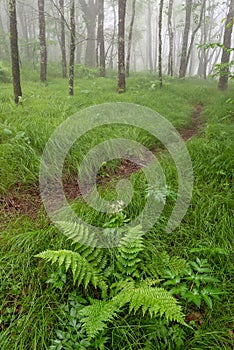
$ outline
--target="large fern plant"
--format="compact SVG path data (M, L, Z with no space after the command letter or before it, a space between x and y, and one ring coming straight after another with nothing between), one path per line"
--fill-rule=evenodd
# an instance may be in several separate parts
M141 311L144 316L147 312L152 317L159 316L163 317L170 321L176 321L185 325L184 316L182 313L181 308L176 299L165 289L159 286L160 282L157 276L153 276L145 269L143 264L144 254L143 234L140 226L128 229L120 240L119 248L106 249L96 248L92 243L92 247L85 245L85 238L90 245L90 240L95 244L95 235L90 234L87 229L74 223L60 222L59 225L65 230L67 235L74 241L76 241L77 234L82 235L84 244L76 243L73 246L74 250L61 250L57 251L47 250L36 256L52 263L58 263L59 266L64 266L67 272L71 268L74 282L78 285L82 285L85 290L90 286L102 292L98 299L90 298L90 305L84 306L80 312L81 322L90 338L94 337L101 331L122 312L135 313Z

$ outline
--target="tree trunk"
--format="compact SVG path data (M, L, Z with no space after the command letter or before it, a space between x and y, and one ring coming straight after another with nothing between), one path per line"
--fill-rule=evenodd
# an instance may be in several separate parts
M159 56L158 60L159 64L159 75L160 87L161 89L163 85L162 72L162 24L163 6L163 0L160 0L159 17Z
M116 25L117 21L116 16L116 11L115 4L113 1L113 12L114 18L113 29L114 27L111 43L110 55L109 64L109 68L112 69L113 69L114 65L113 64L113 58L115 42L116 32Z
M69 94L70 96L74 95L74 71L75 51L75 0L70 0L70 53L69 72Z
M147 18L148 28L148 44L147 49L148 53L148 57L149 69L151 73L153 71L153 67L152 50L152 16L152 12L151 8L150 1L148 1L148 14Z
M188 51L186 58L186 62L185 73L186 75L186 72L188 64L192 49L195 37L197 32L201 26L203 17L203 15L205 12L206 0L203 0L201 7L200 17L199 20L198 24L194 30L192 34L190 43Z
M173 5L173 1L175 0L169 0L168 15L168 26L169 44L169 48L168 67L168 75L173 76L174 72L173 73L174 62L173 57L173 53L174 47L173 49L174 41L174 35L172 27L172 21Z
M104 0L99 0L98 22L98 26L97 45L98 61L100 69L100 75L101 77L105 77L105 49L104 30Z
M230 51L228 51L231 47L231 43L232 33L233 23L232 23L234 16L234 0L231 0L229 10L226 21L225 25L225 29L223 42L223 46L224 46L222 54L221 63L223 66L220 72L220 76L219 80L218 87L221 90L225 90L229 87L228 86L229 68L228 65L230 58Z
M61 29L61 45L62 63L62 76L64 79L67 78L67 67L66 52L66 48L65 31L65 26L64 9L64 0L59 0L60 13L61 19L60 23Z
M119 93L124 92L125 92L126 87L125 74L125 25L126 5L126 1L128 0L119 0L118 7L119 18L118 21L118 91Z
M15 103L18 104L19 102L19 98L22 97L22 93L20 79L20 69L19 60L18 39L17 25L16 8L16 1L14 0L9 0L8 3L9 14L10 26L10 45L11 49L12 71L13 83L14 93Z
M85 65L89 67L95 67L96 56L95 54L96 48L95 50L96 34L96 20L98 13L98 0L87 0L88 2L84 0L79 0L81 7L82 10L84 14L84 20L86 25L87 33L87 43L85 57Z
M179 74L179 78L184 78L186 74L187 54L188 44L188 40L190 28L191 21L192 5L192 0L186 0L186 13L185 26L183 36L182 50L181 54L180 67Z
M136 0L133 0L132 5L132 13L130 25L128 40L127 56L126 63L126 77L129 77L130 64L131 52L132 43L133 29L134 22L136 9Z
M45 82L46 81L47 65L47 50L46 43L45 24L45 19L44 4L44 0L38 0L39 20L39 29L40 49L40 78L41 82Z

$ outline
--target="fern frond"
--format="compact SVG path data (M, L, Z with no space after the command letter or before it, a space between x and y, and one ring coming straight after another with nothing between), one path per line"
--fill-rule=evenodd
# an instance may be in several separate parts
M88 227L85 226L81 224L75 223L77 222L61 221L56 222L56 223L61 229L66 236L74 242L80 243L82 246L95 247L97 246L98 238L97 238L95 233L89 231Z
M101 331L106 328L108 323L114 320L119 312L122 305L118 305L118 301L112 300L109 301L95 300L92 305L86 306L80 311L81 316L81 320L87 333L90 338L94 337Z
M45 260L52 263L52 264L57 263L61 266L64 265L67 271L70 267L73 275L74 284L76 281L78 285L83 283L86 289L90 281L96 289L98 285L102 290L106 290L106 284L102 279L97 268L87 261L88 260L79 254L79 253L68 250L61 250L57 251L47 250L35 256Z
M110 301L96 301L91 305L84 307L81 311L82 316L81 320L89 337L93 337L95 336L106 327L108 322L112 322L121 310L124 305L129 304L129 314L133 311L136 313L141 308L143 315L148 311L150 315L152 317L159 315L164 317L170 321L176 321L184 325L185 325L184 316L181 311L181 308L174 297L168 292L165 289L161 288L152 287L148 285L149 281L143 282L140 286L136 286L133 280L119 282L115 287L118 292ZM151 285L156 283L156 281L150 281Z
M144 248L143 241L143 234L141 226L137 226L129 229L125 234L125 236L121 238L119 246L117 250L116 259L116 265L119 271L124 275L135 277L139 276L138 270L138 266L141 260L141 259L137 258Z

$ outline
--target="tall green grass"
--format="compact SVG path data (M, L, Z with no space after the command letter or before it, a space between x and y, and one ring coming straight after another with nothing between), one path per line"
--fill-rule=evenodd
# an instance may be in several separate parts
M196 104L202 104L204 108L201 117L205 124L197 136L187 142L194 169L194 183L193 196L190 207L179 228L169 234L165 234L165 227L175 201L169 199L161 217L155 226L147 234L145 243L157 262L159 254L166 250L169 254L191 259L197 256L208 259L220 283L219 287L226 291L219 301L215 301L212 310L204 310L202 326L194 325L194 330L184 332L175 325L169 329L158 320L143 320L136 317L120 319L110 326L108 346L102 349L180 349L172 339L184 338L182 349L232 349L233 305L233 224L232 220L233 206L233 105L227 102L234 90L233 85L227 93L217 92L216 81L186 80L166 79L163 91L158 89L156 77L138 74L128 79L126 94L116 94L116 80L110 77L105 79L96 78L94 71L92 76L79 78L79 67L75 87L75 96L71 98L67 96L67 82L56 77L56 67L49 77L47 85L41 85L37 80L38 71L23 71L23 88L24 94L21 105L17 108L13 103L11 84L4 84L0 93L0 156L1 168L0 172L1 194L6 195L17 186L31 186L38 183L38 174L41 154L46 143L54 129L64 120L74 113L86 107L97 104L117 101L137 103L153 109L162 114L179 129L189 125L193 109ZM54 228L42 208L38 219L34 220L26 215L14 214L9 218L5 218L0 243L1 256L0 261L1 281L0 294L1 316L0 348L6 350L15 349L48 349L55 336L55 330L61 328L67 317L60 309L61 303L67 303L68 293L77 288L68 283L62 291L45 282L56 268L45 264L33 257L38 253L46 249L62 249L71 247L65 237ZM79 146L75 145L66 160L66 172L74 172L83 155L95 144L102 140L101 131L84 138ZM132 219L144 207L146 183L143 173L139 172L130 176L135 188L134 199L126 209L125 214ZM87 222L99 225L109 218L92 210L80 199L71 204ZM171 188L176 191L177 186L175 166L167 153L163 152L158 157ZM103 196L109 199L116 198L114 183L100 190ZM133 131L132 135L137 141L145 143L147 147L152 147L152 141L140 132ZM106 136L118 137L123 135L123 129L106 130Z

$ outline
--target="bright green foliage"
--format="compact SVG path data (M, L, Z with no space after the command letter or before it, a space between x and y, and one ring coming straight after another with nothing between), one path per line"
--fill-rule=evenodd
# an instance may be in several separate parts
M200 259L197 257L195 262L190 260L185 266L180 269L176 271L173 267L164 271L164 273L162 276L167 280L162 284L165 286L174 286L170 291L172 294L177 295L179 294L184 301L185 299L187 303L191 303L195 304L199 309L203 300L211 310L213 303L212 298L218 298L220 294L225 293L220 289L215 287L214 284L220 281L212 275L212 271L210 265L206 259Z
M105 284L100 275L98 270L81 255L79 253L68 250L62 250L56 251L48 250L36 255L36 256L52 263L58 263L60 266L65 265L66 271L71 268L73 275L74 283L77 282L78 286L82 283L87 289L88 283L92 283L95 288L98 286L102 289L105 289Z
M98 332L107 327L106 323L111 321L116 317L118 312L120 312L124 305L129 304L129 312L133 312L135 313L139 310L141 310L144 316L148 311L151 317L159 315L171 321L176 321L182 324L185 324L183 316L180 307L177 303L176 299L168 292L162 288L153 287L144 282L137 284L133 281L126 281L122 290L109 301L103 301L97 300L91 305L84 307L81 311L82 321L88 335L91 337L97 336Z
M140 255L144 248L143 241L143 233L140 226L127 229L124 235L120 240L118 249L113 249L114 259L117 270L113 270L105 266L99 258L99 250L91 247L83 246L79 243L76 247L76 252L68 250L53 251L49 250L36 255L52 263L58 263L60 267L65 266L66 271L71 268L73 275L74 282L87 288L90 281L96 289L98 285L104 292L104 300L93 300L91 305L85 306L80 312L81 316L81 320L89 337L94 337L101 331L107 327L107 323L113 321L122 310L125 305L129 304L129 313L141 311L144 316L148 311L151 317L158 315L165 318L170 321L176 321L185 324L181 309L176 300L170 293L163 288L153 287L159 281L147 279L144 282L140 276L140 266L141 260ZM72 223L61 223L68 237L75 237L76 241L75 230L88 240L89 234L87 229ZM112 272L119 281L112 283ZM106 285L109 284L110 292L109 297L106 293ZM94 242L94 238L91 233L91 241ZM97 255L94 250L98 251Z
M116 264L117 268L124 277L125 275L135 277L139 277L138 266L141 261L139 254L143 251L144 247L143 242L143 234L139 225L133 228L128 230L126 234L120 241L120 246L118 249L116 257Z

